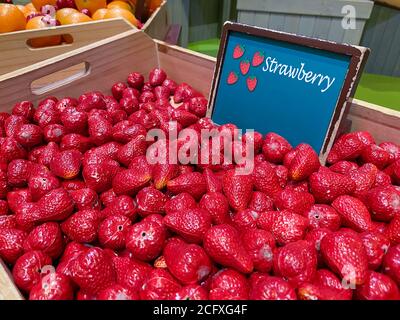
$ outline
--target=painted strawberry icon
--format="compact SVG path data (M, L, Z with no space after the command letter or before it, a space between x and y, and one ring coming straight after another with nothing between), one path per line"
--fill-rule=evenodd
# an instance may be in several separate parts
M234 84L238 81L238 77L237 73L236 73L232 71L228 76L227 82L229 85L233 85Z
M249 72L250 68L250 62L247 60L245 60L240 62L240 69L242 74L245 75Z
M238 44L235 48L234 50L233 57L234 59L238 59L242 57L243 56L245 51L244 47Z
M248 77L247 80L247 86L250 92L253 92L256 88L258 81L256 77Z
M252 64L253 67L257 67L261 65L264 61L265 56L263 55L265 54L259 51L255 53L253 57Z

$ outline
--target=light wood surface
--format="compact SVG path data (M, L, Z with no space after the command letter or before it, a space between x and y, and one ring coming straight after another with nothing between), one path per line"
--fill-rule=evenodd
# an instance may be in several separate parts
M0 300L23 300L23 297L19 291L16 287L13 282L12 277L6 265L0 260Z
M104 20L72 25L67 25L45 29L31 30L0 34L0 50L1 54L0 65L0 76L36 63L91 44L103 39L131 30L135 27L125 20L117 17L116 19ZM41 48L32 48L27 45L27 41L33 38L51 36L53 35L71 35L74 41L70 44L63 44L56 46Z
M142 32L132 30L125 33L47 60L12 73L5 77L0 77L0 111L9 111L14 103L23 99L31 99L36 102L48 95L65 96L78 96L85 91L98 90L109 92L111 85L116 81L124 80L129 72L134 70L146 74L153 68L158 65L165 69L171 78L178 82L187 82L208 97L216 61L213 58L174 46L169 45L161 41L154 41ZM393 111L385 108L354 99L351 103L350 112L348 118L351 122L351 130L369 130L378 142L385 141L392 141L400 143L400 112ZM36 96L32 94L30 87L32 81L65 68L71 69L44 79L36 85L41 87L49 83L53 83L70 76L80 69L75 66L85 61L90 64L89 74L84 77L68 83L40 96ZM7 269L0 260L0 299L23 299L18 290L15 286Z
M155 39L164 40L167 34L170 25L170 21L167 10L167 1L164 1L161 5L157 10L153 12L152 16L147 20L142 29L151 37Z

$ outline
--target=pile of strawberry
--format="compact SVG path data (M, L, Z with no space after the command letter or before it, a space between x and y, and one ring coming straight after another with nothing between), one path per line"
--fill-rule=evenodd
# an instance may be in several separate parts
M236 134L233 123L217 127L206 116L207 100L187 84L177 84L160 69L153 69L148 82L138 73L130 74L126 83L117 83L112 88L112 97L93 91L78 98L46 98L35 109L31 102L23 101L15 105L11 114L0 113L0 258L10 266L16 286L31 299L400 299L400 146L389 142L377 145L367 132L350 133L339 138L328 157L329 167L321 166L317 153L306 143L293 148L284 138L272 132L265 137L258 133L253 136L246 134L231 148L245 150L250 138L255 146L254 172L247 175L239 175L234 164L149 164L146 153L150 145L166 141L147 142L146 133L153 128L161 128L168 135L172 119L178 131L188 127L195 130L209 129ZM223 144L219 152L223 158Z

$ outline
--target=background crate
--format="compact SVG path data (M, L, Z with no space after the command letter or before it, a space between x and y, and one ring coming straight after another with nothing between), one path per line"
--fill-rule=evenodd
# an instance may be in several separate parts
M279 0L237 0L238 22L306 36L339 42L359 45L366 21L370 16L374 2L367 0L351 0L347 1L343 0ZM344 5L353 5L356 9L356 29L345 30L342 26L342 21L344 17L342 13L342 9Z
M361 44L364 46L371 48L371 54L365 70L370 73L379 74L390 76L400 76L400 1L396 0L397 1L391 1L392 6L397 2L398 8L375 4L371 17L367 22Z
M146 74L155 66L159 66L167 72L170 78L178 82L186 82L205 95L209 95L215 67L216 59L158 41L154 41L142 32L132 30L122 34L114 36L47 60L19 70L5 77L0 77L0 111L10 111L15 102L27 99L37 102L47 96L54 95L58 97L71 96L77 97L82 93L89 90L100 90L106 93L110 93L110 88L114 82L126 80L127 73L134 70ZM392 141L400 144L400 112L394 111L357 100L352 100L348 117L351 122L350 130L368 130L373 134L378 143L384 141ZM15 286L9 271L5 265L0 260L0 299L24 299ZM79 77L65 81L66 73L61 73L51 76L55 72L81 64L85 61L90 66L85 74ZM39 94L33 94L31 88L32 81L47 76L47 92Z

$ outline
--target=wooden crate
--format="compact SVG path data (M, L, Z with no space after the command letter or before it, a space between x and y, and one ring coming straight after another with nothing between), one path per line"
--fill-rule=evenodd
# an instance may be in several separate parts
M212 82L216 60L213 58L178 47L169 45L161 41L154 41L142 32L132 30L89 45L22 69L7 77L0 77L0 111L10 111L15 102L25 99L29 99L37 102L48 95L54 95L59 97L70 96L78 96L85 91L97 89L109 93L113 83L117 81L125 81L128 72L134 70L146 74L155 66L159 66L165 70L171 78L178 82L186 82L192 85L203 94L208 96ZM357 100L352 100L348 118L351 122L351 130L367 130L371 132L378 142L389 140L400 144L400 113L384 108ZM48 92L36 95L31 92L31 81L78 64L85 62L90 65L86 74L64 82L58 82L68 75L68 72L62 72L46 78L42 84L53 83ZM23 297L15 286L9 272L4 264L0 262L0 299L22 299Z
M37 30L26 30L2 34L0 34L0 50L1 54L0 65L0 76L36 63L85 46L110 37L136 28L127 21L121 18L93 21L86 23L67 25ZM144 31L154 38L163 40L168 32L169 22L167 12L167 1L165 0L146 22L143 27ZM26 43L30 39L38 37L52 36L53 35L72 35L73 43L64 43L60 45L42 48L32 48Z
M238 22L301 35L338 42L358 45L360 41L365 24L371 13L373 6L373 1L367 0L295 0L281 0L277 1L273 0L237 0L238 18ZM345 16L342 12L342 8L346 5L352 5L356 10L356 28L345 30L342 26L342 22Z

